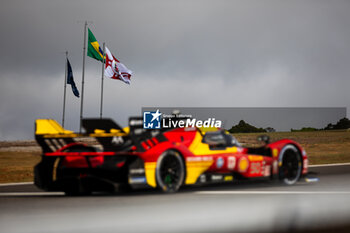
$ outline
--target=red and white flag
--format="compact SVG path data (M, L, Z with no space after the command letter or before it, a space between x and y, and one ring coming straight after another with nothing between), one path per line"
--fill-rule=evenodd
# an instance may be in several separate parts
M125 65L119 62L119 60L117 60L109 50L107 47L105 47L106 57L105 69L104 74L107 77L114 79L118 79L128 84L130 84L130 80L132 73L132 71L128 69Z

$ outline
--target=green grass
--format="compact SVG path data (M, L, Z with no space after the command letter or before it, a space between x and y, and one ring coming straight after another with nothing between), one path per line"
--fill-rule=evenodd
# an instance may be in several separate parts
M26 182L33 181L33 169L34 165L40 161L40 153L34 152L24 152L2 151L0 154L0 183L17 182Z

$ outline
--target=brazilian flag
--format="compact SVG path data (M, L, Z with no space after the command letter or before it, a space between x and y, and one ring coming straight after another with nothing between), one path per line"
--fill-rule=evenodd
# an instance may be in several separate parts
M96 39L92 32L88 28L88 45L87 56L93 58L102 62L103 60L103 51L99 45L99 44Z

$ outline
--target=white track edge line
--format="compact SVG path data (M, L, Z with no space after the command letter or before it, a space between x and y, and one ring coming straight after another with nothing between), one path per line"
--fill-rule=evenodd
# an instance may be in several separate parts
M245 195L249 194L253 195L260 194L266 195L267 194L287 194L285 195L292 194L348 194L346 195L350 194L350 191L199 191L194 193L199 194L215 195L222 194L233 194L240 195L244 194Z
M316 165L318 164L314 165L309 165L308 167L312 168L313 167L325 167L330 166L328 167L335 166L346 166L350 165L350 163L336 163L332 164L322 164Z
M16 183L2 183L1 182L0 187L3 186L9 186L24 185L30 185L35 183L33 182L20 182Z
M1 192L0 195L0 197L5 196L5 197L14 196L51 196L64 195L64 192Z

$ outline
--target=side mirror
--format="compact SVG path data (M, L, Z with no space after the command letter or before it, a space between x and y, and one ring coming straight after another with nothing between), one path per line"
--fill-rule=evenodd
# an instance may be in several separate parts
M267 135L261 135L259 136L258 136L257 140L266 143L264 144L269 144L270 142L270 137Z

